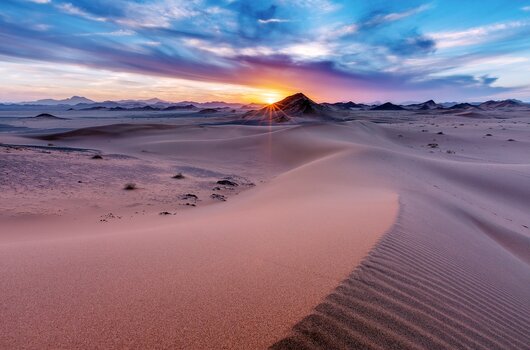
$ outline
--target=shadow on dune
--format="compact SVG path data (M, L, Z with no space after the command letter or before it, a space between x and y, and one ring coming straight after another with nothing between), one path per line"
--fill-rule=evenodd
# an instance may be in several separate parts
M290 335L272 345L272 349L527 349L530 336L530 292L528 285L530 278L530 239L526 222L530 195L524 174L526 164L492 164L437 160L410 155L394 147L391 152L381 148L379 159L388 159L384 165L378 163L381 172L392 174L393 181L400 189L400 213L396 223L352 274L306 317L292 328Z
M33 138L49 141L55 141L59 140L83 137L83 138L96 137L116 137L131 136L135 134L146 133L169 130L178 128L178 126L163 124L114 124L110 125L82 128L65 132L42 135L30 136Z
M356 270L308 316L294 326L291 335L273 345L271 349L485 349L527 349L530 332L530 298L527 284L530 279L527 263L514 257L528 256L528 240L514 233L509 237L500 234L485 221L472 216L467 220L455 220L453 212L427 198L410 194L402 201L401 212L397 223ZM527 247L505 250L500 246L521 243Z

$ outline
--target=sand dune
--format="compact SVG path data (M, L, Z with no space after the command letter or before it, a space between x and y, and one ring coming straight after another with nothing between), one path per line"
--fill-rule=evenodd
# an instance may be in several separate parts
M268 142L269 157L278 158L284 170L268 183L243 193L223 204L186 211L161 222L158 215L135 218L102 226L84 221L82 226L66 220L60 227L79 227L67 238L51 234L41 223L39 233L20 242L6 236L0 246L0 274L11 283L0 288L5 301L0 341L4 347L81 348L85 344L105 348L135 347L210 348L264 348L287 333L291 325L306 314L348 274L392 223L397 212L397 196L390 189L376 188L373 177L354 163L337 166L344 154L356 154L364 149L332 140L331 135L316 128L293 128L270 134L266 132L210 142L211 151L224 142L223 152ZM192 154L203 154L204 141L158 144L153 145L149 140L145 146L164 152L185 147ZM307 148L302 144L309 133L314 134L312 146ZM12 229L23 235L24 227L12 225Z
M84 137L115 137L130 136L139 133L145 134L147 132L152 131L174 129L176 126L164 124L115 124L113 125L107 125L83 128L65 132L45 135L38 135L34 137L36 138L49 141L53 141Z
M291 335L273 345L272 349L343 349L347 348L372 349L400 348L413 349L449 349L462 348L485 349L527 349L530 332L530 294L528 290L530 245L528 227L529 191L528 164L495 165L490 163L458 162L415 155L397 148L386 166L375 165L393 174L394 186L400 188L400 214L393 228L355 271L308 316L295 325Z
M0 237L0 291L3 320L0 324L0 348L150 348L313 349L395 348L418 349L527 349L530 335L530 239L529 229L530 167L528 157L528 119L473 119L441 113L424 117L400 112L400 122L377 124L364 121L284 126L190 126L184 127L104 126L95 133L83 131L54 136L58 145L98 148L104 153L134 156L125 169L133 173L143 169L141 162L156 164L151 184L147 179L141 186L156 199L171 190L171 185L158 186L154 174L169 169L189 169L189 178L174 187L209 191L219 176L237 175L253 180L258 185L228 198L228 202L183 210L165 218L153 210L103 224L96 221L98 210L36 220L32 224L1 220L5 232ZM108 163L98 163L98 174L116 170L120 163L109 156ZM128 212L123 191L118 188L120 201L112 202L115 213ZM13 206L26 204L20 195L9 200ZM50 155L33 155L32 161L38 163ZM119 138L107 138L108 133L119 133ZM109 189L106 196L119 196Z
M424 197L411 195L402 202L401 212L397 224L356 271L320 304L311 315L305 318L296 325L291 336L275 344L272 349L355 348L398 348L447 349L462 348L485 349L526 349L528 345L530 314L528 299L528 262L521 261L508 250L503 249L470 220L455 221L454 213L441 203L437 204L428 203Z

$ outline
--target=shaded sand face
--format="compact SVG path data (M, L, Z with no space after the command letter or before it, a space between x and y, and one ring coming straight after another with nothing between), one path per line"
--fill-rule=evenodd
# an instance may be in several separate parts
M98 203L99 207L52 217L35 215L29 220L4 219L0 249L0 272L4 282L1 286L3 317L0 340L3 347L68 348L98 347L105 348L264 348L287 335L291 326L305 315L347 276L394 221L398 210L397 194L379 185L356 158L366 148L335 139L335 127L280 129L272 133L266 128L243 130L235 137L222 137L224 131L231 135L235 127L215 128L217 137L174 142L174 133L140 135L119 141L121 148L127 142L155 154L152 159L183 155L195 158L197 165L222 174L226 159L232 159L234 169L242 162L256 158L254 171L244 174L249 178L259 171L276 173L274 178L236 196L228 192L229 200L223 204L199 203L197 208L176 209L177 215L162 217L157 212L164 206L154 205L157 211L135 214L118 203L137 195L111 189L120 183L112 180ZM98 163L95 173L102 177L107 167L111 168L110 180L122 166L125 172L145 171L137 159L125 160L103 155L106 163ZM145 175L140 182L143 192L154 191L150 196L168 200L167 188L160 190L160 183L150 183ZM11 211L22 208L32 193L26 193L23 199L11 198ZM90 187L76 186L76 196L88 203ZM97 221L103 209L122 217L102 223ZM201 189L193 179L173 186ZM33 161L51 159L49 154L32 153ZM55 183L53 188L39 189L51 194L60 183ZM64 204L57 195L53 200L58 207ZM69 154L69 162L75 162L78 155ZM158 161L156 169L164 169L164 163ZM82 172L85 181L90 182L90 175ZM144 196L135 200L157 201ZM215 186L214 180L205 180L209 186ZM310 145L304 144L309 136L313 141ZM236 150L251 148L247 154Z
M381 161L368 166L377 173L386 175L400 195L400 214L392 228L351 275L305 317L294 326L290 335L273 345L272 349L385 349L389 348L422 349L528 349L530 334L530 215L530 167L528 155L530 136L528 119L502 120L441 119L380 127L370 126L374 138L381 137L380 143L391 141L394 147L376 150L370 157Z

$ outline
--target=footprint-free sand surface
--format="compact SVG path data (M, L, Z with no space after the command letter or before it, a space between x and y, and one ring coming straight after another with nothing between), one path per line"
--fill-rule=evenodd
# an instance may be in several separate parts
M271 126L172 124L166 127L115 125L101 126L39 139L0 135L0 142L44 147L0 146L1 179L0 252L0 348L71 348L284 349L456 349L527 349L530 336L530 198L530 117L505 113L503 120L487 114L472 118L452 114L420 115L409 112L370 112L378 124L363 120L336 123ZM125 192L123 184L133 180L139 189ZM218 185L223 178L236 182L238 186ZM183 172L185 179L171 179L175 172ZM95 152L104 156L101 160L90 159ZM72 119L54 122L72 126ZM224 195L224 202L211 194Z

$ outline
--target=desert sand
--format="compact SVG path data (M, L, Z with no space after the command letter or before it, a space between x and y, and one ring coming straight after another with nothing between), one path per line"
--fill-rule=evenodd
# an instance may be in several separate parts
M84 119L71 112L52 120L7 120L12 131L0 134L0 228L0 310L0 348L67 348L296 349L400 348L415 349L527 349L530 336L530 116L524 111L451 111L352 111L347 119L265 125L252 125L240 116L137 118ZM130 181L138 187L128 192L122 188ZM225 179L238 185L218 184ZM181 171L183 179L171 178Z

